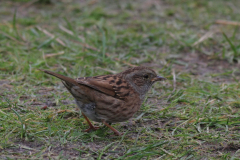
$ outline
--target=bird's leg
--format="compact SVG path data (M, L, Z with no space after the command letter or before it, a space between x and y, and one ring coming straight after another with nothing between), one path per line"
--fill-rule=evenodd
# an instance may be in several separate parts
M108 127L113 131L115 135L119 136L123 134L121 133L114 128L103 120L102 119L102 123Z
M103 127L104 128L108 128L105 124ZM110 125L113 123L108 123Z
M82 113L82 114L86 120L89 126L89 128L85 130L84 131L84 132L88 132L92 130L96 130L100 128L98 127L93 126L89 119L88 120L87 116Z

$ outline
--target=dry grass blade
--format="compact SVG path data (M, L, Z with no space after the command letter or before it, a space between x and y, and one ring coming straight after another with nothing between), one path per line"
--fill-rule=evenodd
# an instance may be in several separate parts
M116 74L117 72L106 68L96 67L94 68L102 70L109 72L113 74Z
M48 36L52 38L55 38L55 35L52 34L46 30L41 28L42 27L37 26L37 29L41 31ZM58 38L56 38L56 41L63 46L66 47L66 45L63 41Z
M47 58L56 56L64 54L64 51L60 51L62 52L49 54L44 55L44 58Z
M138 65L134 65L125 61L122 61L122 62L127 65L132 67L136 67ZM120 61L121 61L119 58L114 58L115 60Z
M136 65L131 64L123 60L122 62L119 58L113 58L117 61L120 61L127 65L132 67L136 67ZM104 54L109 57L110 57L110 54L108 53Z
M78 113L78 112L66 109L65 110L61 110L57 111L57 113L70 112L70 113L75 112L73 113Z
M94 47L89 45L89 44L78 42L79 44L88 49L89 49L100 52L100 50ZM67 29L61 25L59 25L59 28L65 32L71 35L73 35L73 32ZM136 67L136 65L131 64L125 61L122 61L118 58L113 58L117 61L120 61L127 65L132 67ZM111 55L108 53L104 54L109 57ZM78 37L83 40L84 40L84 38L80 36Z
M175 92L176 88L176 78L175 69L172 70L173 78L173 88L174 86L173 92Z
M24 43L20 41L19 41L13 37L9 35L8 34L1 31L0 30L0 34L2 34L12 40L17 42L18 44L25 45L25 43Z
M214 31L210 31L206 33L197 41L192 45L195 46L201 43L207 39L213 36L214 33L218 32L218 30Z
M173 153L171 153L168 151L162 148L159 148L164 152L168 154L168 155L175 156Z
M78 43L84 47L88 49L89 49L100 52L100 50L94 47L89 45L89 44L78 42L76 43ZM65 32L71 35L74 35L73 32L67 29L61 25L59 25L59 28ZM118 58L113 58L117 61L120 61L127 65L132 67L136 67L136 65L133 65L125 61L122 61ZM84 37L80 36L77 36L81 39L84 40ZM104 54L109 57L111 55L108 53Z
M89 44L79 42L73 41L73 42L77 43L86 48L89 49L100 52L100 50L94 47L89 45ZM70 35L74 35L74 33L61 25L59 25L59 28L63 31L69 34ZM77 37L79 38L83 41L84 41L84 37L80 36Z
M171 94L169 95L167 99L169 100L174 92L176 91L176 78L175 69L172 69L173 81L173 90Z
M61 25L59 25L59 28L63 31L71 35L74 35L74 33L63 26ZM83 41L86 39L82 36L79 36L77 37Z
M220 24L227 25L231 25L240 26L240 22L231 21L223 20L219 20L215 21L215 23Z

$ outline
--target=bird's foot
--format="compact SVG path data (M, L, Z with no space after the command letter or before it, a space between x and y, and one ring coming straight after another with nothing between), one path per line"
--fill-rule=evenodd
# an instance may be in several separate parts
M100 128L100 127L91 126L87 129L83 131L85 132L89 132L94 131Z
M102 119L103 124L110 128L114 133L114 135L119 136L123 135L124 134L118 131L109 124L107 123L103 120Z
M114 133L115 136L120 136L124 134L116 130Z

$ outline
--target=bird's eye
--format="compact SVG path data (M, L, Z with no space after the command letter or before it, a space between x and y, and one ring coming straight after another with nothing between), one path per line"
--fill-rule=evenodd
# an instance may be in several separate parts
M145 79L148 79L149 77L147 74L143 76Z

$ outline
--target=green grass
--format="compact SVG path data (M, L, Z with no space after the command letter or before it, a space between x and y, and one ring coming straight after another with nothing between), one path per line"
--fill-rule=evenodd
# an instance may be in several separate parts
M238 26L215 24L216 20L228 20L240 22L239 12L240 2L219 0L218 2L205 0L199 1L184 0L156 1L85 1L54 1L50 4L26 1L0 1L0 8L0 153L0 159L82 159L195 159L240 159L240 73L239 69L240 51L240 31ZM76 106L72 97L63 86L59 80L43 73L37 69L46 69L72 77L91 76L121 72L127 68L140 65L152 67L159 75L165 76L168 80L154 85L140 109L131 121L112 125L125 134L121 137L114 137L112 132L101 124L94 123L102 128L89 134L82 131L88 127ZM194 45L206 32L213 32L212 36ZM45 110L41 110L45 106L49 107Z

